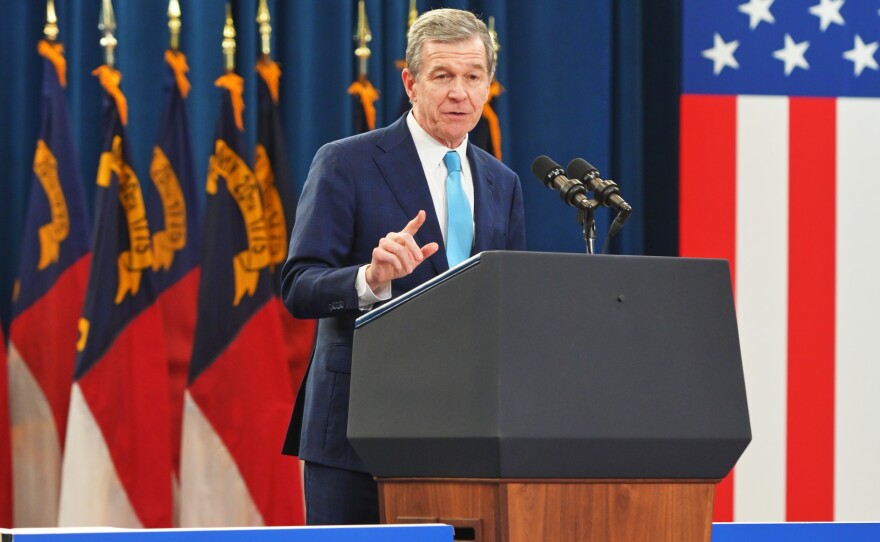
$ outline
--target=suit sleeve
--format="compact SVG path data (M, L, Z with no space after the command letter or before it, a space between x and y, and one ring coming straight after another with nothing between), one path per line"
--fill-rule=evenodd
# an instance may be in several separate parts
M350 261L355 234L355 216L356 194L352 176L348 172L345 154L338 143L331 143L324 146L316 153L298 205L295 224L292 232L288 258L281 271L281 295L286 308L297 318L321 318L340 315L344 312L358 310L358 304L355 281L359 263Z

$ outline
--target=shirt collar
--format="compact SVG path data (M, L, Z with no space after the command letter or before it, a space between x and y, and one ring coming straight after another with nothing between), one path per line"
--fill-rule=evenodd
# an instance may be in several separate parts
M468 137L467 135L459 146L454 149L451 149L440 143L423 129L415 118L411 109L407 115L406 122L412 136L421 161L427 166L436 167L442 162L444 157L449 150L454 150L458 152L463 164L467 159L467 151Z

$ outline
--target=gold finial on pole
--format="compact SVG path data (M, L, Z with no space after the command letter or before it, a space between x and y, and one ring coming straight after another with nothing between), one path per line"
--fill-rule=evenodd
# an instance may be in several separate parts
M358 22L357 33L355 37L358 45L354 53L359 59L359 77L366 77L367 73L367 62L370 56L371 52L368 45L372 38L366 15L365 6L365 0L359 0L358 5Z
M104 48L105 54L105 63L109 68L114 68L115 64L115 59L114 52L117 42L114 34L116 30L116 23L111 0L103 0L99 20L98 28L103 34L100 40L100 45Z
M179 51L179 38L182 26L181 19L181 10L178 0L170 0L168 6L167 14L168 18L168 24L170 39L170 49L173 51Z
M231 5L227 1L226 6L226 20L223 32L222 48L225 59L225 67L227 72L233 72L235 69L235 58L236 44L235 40L236 34L232 16Z
M259 25L259 33L261 37L261 51L263 55L268 56L271 54L271 33L272 29L270 23L271 19L270 14L266 0L260 0L258 10L256 21Z
M489 16L489 22L488 29L490 34L493 48L496 54L496 59L497 61L497 56L500 49L500 46L497 33L495 29L495 20L494 16Z
M419 14L418 13L416 0L410 0L410 5L408 14L407 25L407 29L405 35L408 42L408 36L409 30L418 18ZM406 68L406 59L400 59L395 61L395 65L397 69L402 70Z
M417 4L416 0L410 0L410 5L407 26L407 30L414 24L418 17L418 12L416 4Z
M57 39L59 32L56 13L55 11L54 0L47 0L46 24L44 27L44 35L48 41L53 42Z

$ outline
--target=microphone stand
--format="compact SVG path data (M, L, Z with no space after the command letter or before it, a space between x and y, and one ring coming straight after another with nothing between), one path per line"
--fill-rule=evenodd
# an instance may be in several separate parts
M595 207L591 207L588 209L578 209L577 221L582 227L583 233L583 237L586 243L586 254L594 254L594 242L596 238L596 226L594 218Z

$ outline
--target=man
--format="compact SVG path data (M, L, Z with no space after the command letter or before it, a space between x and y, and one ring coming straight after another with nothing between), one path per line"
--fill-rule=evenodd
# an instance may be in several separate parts
M379 522L376 484L346 438L354 319L376 304L408 291L478 252L501 249L524 250L525 242L521 188L518 176L494 158L467 142L467 134L479 120L495 67L494 51L486 26L468 11L442 9L424 13L410 29L403 82L413 109L389 127L327 144L315 155L299 204L288 259L282 271L282 294L286 307L298 318L320 318L313 358L303 387L295 408L283 453L296 454L306 462L304 479L308 524L362 524Z

